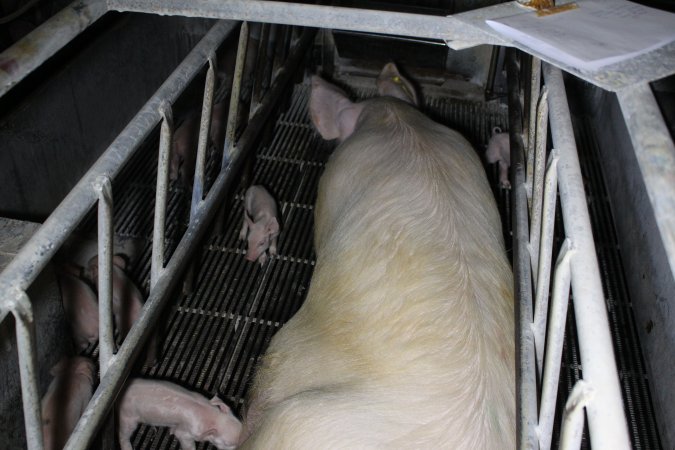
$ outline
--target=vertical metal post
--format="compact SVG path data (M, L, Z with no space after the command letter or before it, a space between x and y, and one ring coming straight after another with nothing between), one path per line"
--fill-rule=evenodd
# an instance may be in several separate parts
M559 152L558 173L562 212L566 234L575 245L576 251L571 268L574 306L584 380L592 385L595 395L594 400L586 407L592 446L596 448L629 449L630 444L606 308L590 220L567 100L561 71L546 63L543 67L544 78L548 87L550 118L553 145Z
M35 326L31 302L24 290L12 289L7 295L13 296L15 304L12 310L15 318L16 328L17 348L19 365L24 417L28 450L42 450L44 445L42 434L40 400L37 379L37 361L35 343Z
M113 202L111 180L106 176L99 176L94 184L94 188L98 195L98 256L97 260L98 266L98 296L99 318L99 354L100 376L104 376L114 356L114 337L112 304L113 300L112 268L113 236ZM102 443L105 450L115 450L115 428L114 415L110 415L106 421L103 432Z
M228 116L221 169L227 167L233 155L235 136L239 111L239 107L241 84L246 57L249 31L249 27L247 22L243 22L241 27L238 45L237 54L233 79Z
M563 343L565 334L566 316L568 307L570 283L570 259L574 251L569 240L565 240L562 246L557 262L556 262L548 330L546 337L546 349L542 383L539 419L537 428L541 450L550 450L551 440L559 378Z
M276 47L274 51L274 56L272 65L271 76L272 80L276 73L282 66L283 62L285 58L285 51L287 43L287 36L289 27L285 26L278 26L277 28ZM270 79L270 84L272 82Z
M249 117L254 115L260 104L262 98L263 92L264 71L267 59L268 41L270 37L270 24L266 23L263 23L256 60L253 87L251 98Z
M537 109L537 119L535 133L534 170L530 208L531 214L530 237L529 244L533 276L535 287L537 284L537 272L539 257L539 248L541 231L542 209L542 201L544 186L544 179L546 155L546 149L548 125L548 92L545 85L542 90Z
M545 182L544 192L543 219L537 272L535 294L535 311L534 320L532 325L534 334L538 373L541 377L547 317L552 252L554 224L557 194L557 175L558 153L554 148L550 155Z
M526 181L528 198L532 200L533 190L533 178L535 155L535 140L536 138L538 115L534 113L538 110L537 106L540 95L541 73L541 60L533 55L531 58L530 87L528 123L527 160L526 161Z
M517 383L516 388L517 426L517 448L524 450L537 450L538 446L536 433L537 417L537 382L535 362L534 341L531 325L533 318L531 272L528 248L528 220L527 195L525 191L525 171L522 147L522 111L518 99L519 75L516 62L517 50L507 49L505 58L507 71L511 158L514 183L511 192L514 211L512 216L513 232L513 261L515 288L516 328L516 358Z
M113 292L112 277L113 223L112 216L113 204L111 183L109 177L101 176L96 180L94 188L98 195L98 295L99 317L99 360L101 377L105 374L113 356L114 348L114 337L112 312Z
M154 225L153 230L153 245L151 263L151 280L150 285L151 289L154 287L164 267L164 261L165 245L164 241L165 235L165 228L166 208L168 184L168 173L172 148L173 122L171 105L167 102L163 101L160 105L159 110L162 120L158 161L157 179L155 205Z
M203 200L206 157L206 152L208 145L215 84L216 57L213 51L209 56L208 60L209 66L206 76L204 93L200 124L197 153L193 185L191 206L190 213L190 222L193 221L197 206Z

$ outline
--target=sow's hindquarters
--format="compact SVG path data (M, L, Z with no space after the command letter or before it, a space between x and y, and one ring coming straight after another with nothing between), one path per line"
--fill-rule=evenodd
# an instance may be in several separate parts
M306 301L296 315L275 335L256 375L248 402L241 448L515 448L515 383L512 273L505 254L499 216L480 160L468 142L459 134L432 121L402 100L382 97L354 104L336 87L314 77L309 113L322 136L343 141L330 159L320 183L315 215L317 264ZM401 85L398 75L390 79Z

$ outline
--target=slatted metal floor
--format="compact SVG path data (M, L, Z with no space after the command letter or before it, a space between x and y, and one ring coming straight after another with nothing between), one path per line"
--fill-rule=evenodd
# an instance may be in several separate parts
M282 219L282 231L279 237L279 254L263 266L244 260L245 244L237 239L243 218L243 186L238 186L235 197L224 207L227 211L224 228L213 230L206 239L196 260L195 290L187 296L178 291L167 313L163 357L155 367L142 369L140 376L169 380L207 395L218 394L239 414L257 362L274 334L300 307L308 289L315 261L313 249L313 211L319 177L334 145L323 141L313 130L307 115L308 85L294 86L290 107L277 118L270 142L262 143L256 153L252 184L264 184L279 202ZM603 272L607 277L605 289L613 307L610 317L616 347L622 349L619 363L635 448L659 448L645 373L633 325L629 334L624 331L632 326L629 303L622 280L617 245L613 243L597 246ZM142 243L138 258L132 264L130 275L147 295L148 290L157 156L157 138L149 142L114 184L116 236L137 239ZM497 103L483 104L430 98L423 109L436 120L462 132L482 154L493 125L507 130L507 108ZM169 252L173 251L185 228L188 216L189 200L186 190L174 184L169 195L167 242ZM564 348L560 393L567 393L581 373L572 321L569 316L568 337ZM179 445L166 429L143 426L135 433L133 444L136 449L176 449ZM502 215L507 246L510 255L510 215L509 192L498 188L497 165L486 168ZM582 167L593 172L585 175L596 181L589 183L590 195L604 199L601 177L589 151L582 161ZM601 202L593 202L591 211L597 236L614 236L604 230L612 225L608 210L598 209ZM372 92L356 92L359 97L369 97ZM209 173L214 176L216 166L212 163ZM205 443L197 448L209 448Z

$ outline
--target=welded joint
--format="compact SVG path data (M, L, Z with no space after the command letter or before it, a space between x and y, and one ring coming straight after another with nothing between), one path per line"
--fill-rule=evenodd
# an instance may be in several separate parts
M595 390L591 384L581 378L575 385L567 400L563 414L561 429L561 435L559 448L562 450L576 450L580 448L583 429L584 417L584 408L593 401L595 394Z
M111 181L109 177L104 175L99 175L96 179L92 184L94 191L99 195L99 199L103 199L109 206L112 202L112 192Z
M17 286L12 286L4 290L5 304L9 312L12 312L15 318L32 322L33 320L33 312L30 300L25 291Z

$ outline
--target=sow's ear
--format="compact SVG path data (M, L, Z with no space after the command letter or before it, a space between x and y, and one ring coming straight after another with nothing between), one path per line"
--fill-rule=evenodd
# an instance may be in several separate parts
M378 93L382 96L391 96L402 100L412 104L418 107L418 99L413 86L407 79L402 76L394 63L387 63L384 67L377 79L377 83Z
M361 104L351 102L342 90L317 76L313 76L311 82L311 91L309 109L312 122L324 139L329 140L338 138L341 142L353 133L358 118L363 108Z

